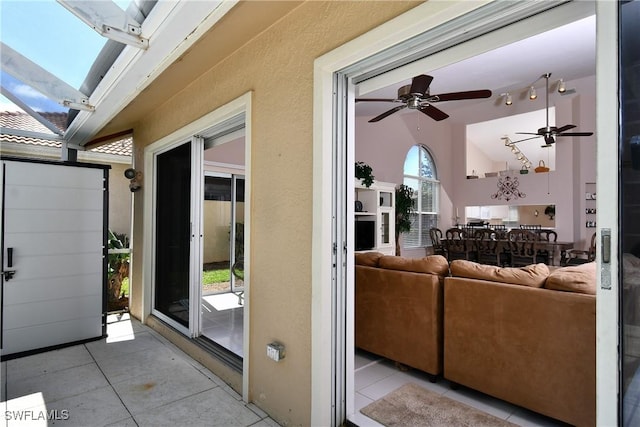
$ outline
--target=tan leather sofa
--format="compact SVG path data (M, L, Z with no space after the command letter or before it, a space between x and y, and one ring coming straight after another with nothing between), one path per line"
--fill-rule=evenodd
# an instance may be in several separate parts
M400 363L423 371L434 376L442 373L443 359L442 352L443 334L443 290L444 276L448 275L449 267L446 258L437 254L419 259L412 259L393 256L387 256L374 252L356 254L355 261L355 343L357 347Z
M444 377L449 380L576 426L595 426L596 388L596 278L595 263L558 269L551 273L543 263L522 268L503 268L479 264L468 261L453 261L450 266L452 277L445 278L444 293Z

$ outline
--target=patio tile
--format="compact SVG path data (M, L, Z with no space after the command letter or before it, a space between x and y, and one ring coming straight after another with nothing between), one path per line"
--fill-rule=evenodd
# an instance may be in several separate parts
M161 345L160 347L150 350L116 356L112 356L111 358L98 361L101 370L111 384L117 384L118 382L141 376L153 375L177 369L191 369L195 371L196 369L179 357L173 352Z
M126 356L135 353L155 349L164 348L164 344L148 332L143 332L135 334L128 339L124 339L114 342L109 342L104 339L87 343L86 347L97 362L118 357Z
M179 400L203 391L218 387L215 383L194 368L181 362L171 367L159 368L157 362L153 368L143 375L139 375L126 377L117 383L112 385L130 412L134 415L157 408L171 402Z
M133 415L136 421L141 426L173 426L177 425L216 426L250 426L260 421L260 417L253 412L240 402L234 399L220 388L214 388L165 405L151 411L147 411Z
M59 371L74 367L90 364L94 362L92 357L83 345L78 345L66 348L14 359L6 362L7 365L8 381L13 382L18 380L25 379Z
M65 427L105 426L115 422L120 422L131 418L131 414L127 410L111 387L108 386L57 401L46 405L48 410L57 410L60 415L63 411L68 411L68 419L59 422Z
M84 365L28 378L13 382L10 377L7 383L8 393L7 398L11 399L35 393L41 393L45 402L48 404L55 401L80 394L103 387L108 386L108 382L94 363Z

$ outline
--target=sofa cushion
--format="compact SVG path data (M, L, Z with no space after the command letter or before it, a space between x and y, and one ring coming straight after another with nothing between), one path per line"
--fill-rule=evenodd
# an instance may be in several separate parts
M451 264L451 272L452 276L476 279L534 287L539 288L544 286L549 273L547 265L540 263L518 268L512 267L501 267L490 265L480 264L475 262L463 260L454 260Z
M590 262L581 265L565 267L556 270L550 274L546 281L545 287L549 289L595 295L596 293L596 262Z
M355 254L355 265L362 265L366 266L377 267L379 259L384 255L378 252L359 252Z
M382 256L379 260L378 264L380 268L384 268L394 270L408 271L412 272L432 274L443 276L448 275L449 270L449 266L446 258L440 255L431 255L424 257L415 259L398 256Z

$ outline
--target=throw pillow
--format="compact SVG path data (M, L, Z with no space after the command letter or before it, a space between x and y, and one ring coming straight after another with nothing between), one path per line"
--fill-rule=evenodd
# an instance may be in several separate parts
M596 262L590 262L581 265L565 267L558 269L551 273L547 279L545 287L548 289L588 294L592 295L596 294Z
M451 274L455 277L461 277L491 281L539 288L544 286L546 280L549 275L549 270L547 265L540 263L518 268L514 267L502 267L477 263L465 260L454 260L451 264Z
M379 259L384 255L378 252L359 252L355 253L355 264L358 265L377 267Z
M448 275L449 270L449 266L446 258L440 255L431 255L424 257L415 259L398 256L384 256L379 259L379 267L394 270L408 271L413 272L431 274L442 276Z

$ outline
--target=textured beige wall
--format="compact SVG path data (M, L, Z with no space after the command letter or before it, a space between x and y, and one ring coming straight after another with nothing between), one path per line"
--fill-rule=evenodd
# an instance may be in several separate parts
M249 398L279 422L288 425L308 425L310 421L311 389L311 289L312 121L313 65L316 58L413 7L420 2L330 2L310 1L305 3L196 80L185 83L184 90L147 116L134 127L138 149L163 137L247 92L252 90L252 123L251 280L250 370ZM140 284L142 227L142 197L136 197L132 306L133 315L142 313ZM273 340L278 340L287 347L287 356L277 364L266 357L265 346ZM136 150L138 166L142 164L141 150Z

